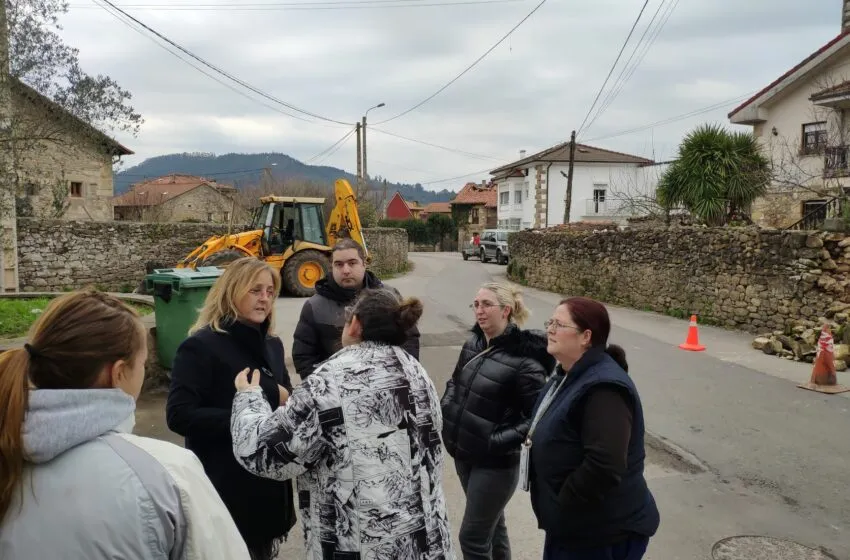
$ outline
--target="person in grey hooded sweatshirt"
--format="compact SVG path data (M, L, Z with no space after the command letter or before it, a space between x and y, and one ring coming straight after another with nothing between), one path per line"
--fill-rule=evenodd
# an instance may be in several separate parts
M166 442L130 435L134 424L135 403L143 385L148 338L136 311L114 297L94 291L81 291L63 296L53 301L34 324L26 346L0 354L0 558L7 560L61 559L68 560L144 559L149 560L249 560L249 552L233 521L196 457L189 451Z

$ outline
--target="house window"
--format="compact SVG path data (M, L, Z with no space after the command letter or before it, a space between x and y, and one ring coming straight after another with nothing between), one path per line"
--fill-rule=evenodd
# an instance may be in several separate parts
M505 206L503 205L508 205L510 202L510 191L500 192L500 205Z
M213 222L213 213L209 212L207 215L207 221L209 222Z
M478 223L479 221L479 209L476 207L471 210L470 214L470 218L473 224L474 223Z
M522 203L522 191L517 189L514 193L514 204L518 205Z
M78 197L76 198L82 197L82 182L70 182L70 189L69 193L71 197Z
M224 212L224 221L228 221L229 223L230 219L231 213L229 212Z
M600 214L605 212L606 188L599 187L595 187L593 193L593 204L594 214Z
M25 195L29 197L38 195L38 185L32 182L28 182L25 186Z
M803 129L802 140L802 154L816 154L821 153L827 144L827 122L815 122L801 125Z

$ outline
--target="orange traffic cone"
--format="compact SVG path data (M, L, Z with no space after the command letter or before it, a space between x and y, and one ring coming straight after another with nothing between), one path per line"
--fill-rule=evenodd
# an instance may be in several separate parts
M679 348L690 351L703 351L707 348L699 343L699 339L697 323L697 315L691 315L688 333L685 343L679 345Z
M817 351L813 366L812 374L809 382L798 385L798 387L814 391L831 394L841 393L850 391L850 388L841 385L837 385L837 377L834 359L834 341L828 324L824 324L818 343Z

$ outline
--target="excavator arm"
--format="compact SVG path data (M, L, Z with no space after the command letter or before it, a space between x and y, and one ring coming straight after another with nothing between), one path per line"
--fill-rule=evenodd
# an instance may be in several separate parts
M370 256L363 233L355 193L348 181L344 179L337 179L335 183L335 197L336 203L330 214L326 228L327 232L328 244L332 247L339 241L346 238L351 238L360 244L366 252L368 263Z

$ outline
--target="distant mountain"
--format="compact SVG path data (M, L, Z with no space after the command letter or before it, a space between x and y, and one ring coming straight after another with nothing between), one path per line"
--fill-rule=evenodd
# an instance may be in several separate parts
M216 180L220 183L232 184L239 188L260 184L264 169L269 168L274 179L284 180L296 178L326 184L331 188L335 179L344 178L355 185L355 175L333 167L307 165L282 153L238 154L183 153L153 157L114 175L115 194L121 194L128 191L132 184L174 173L197 175ZM456 193L447 189L437 192L427 190L419 184L387 183L388 197L398 190L407 201L417 201L423 205L433 202L450 201ZM373 177L370 183L372 189L383 189L381 177Z

